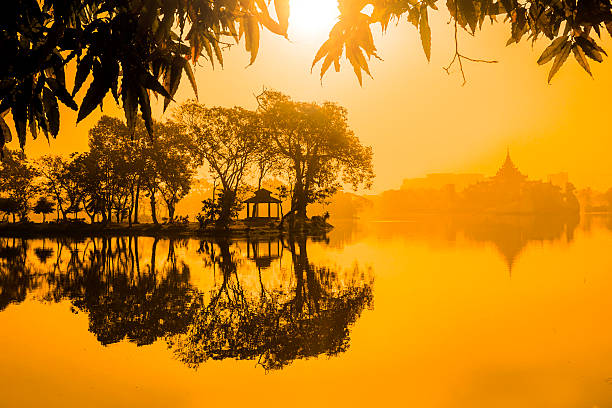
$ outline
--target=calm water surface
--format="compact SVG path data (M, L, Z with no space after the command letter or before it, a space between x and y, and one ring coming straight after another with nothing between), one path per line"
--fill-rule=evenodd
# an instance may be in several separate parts
M612 224L606 217L588 217L578 221L508 217L470 219L420 218L408 221L339 223L325 240L286 239L256 242L238 241L163 240L126 238L71 240L28 240L0 239L0 407L134 407L275 406L554 407L611 407L612 403Z

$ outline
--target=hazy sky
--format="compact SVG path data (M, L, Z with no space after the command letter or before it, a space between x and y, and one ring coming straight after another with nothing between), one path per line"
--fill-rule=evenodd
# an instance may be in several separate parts
M293 8L289 31L291 42L267 33L263 35L258 58L254 65L247 68L248 56L241 43L225 53L225 67L213 70L203 58L196 72L200 102L210 105L255 107L254 97L263 87L283 91L297 100L314 101L334 100L348 109L350 125L362 142L373 147L376 178L374 192L399 187L403 178L418 177L431 172L472 172L493 173L502 162L508 145L517 166L532 178L543 178L550 173L568 170L571 180L579 187L590 185L601 190L612 186L612 172L607 110L612 89L612 61L599 64L590 60L595 81L584 73L571 56L549 86L546 81L550 65L540 67L535 62L548 41L540 41L532 47L530 41L505 47L509 32L507 25L487 26L474 38L464 33L460 36L461 51L470 57L500 60L498 64L465 64L468 83L462 87L459 73L448 76L442 68L452 59L452 26L447 24L448 14L442 10L430 16L432 28L432 58L429 64L424 56L416 28L404 21L382 34L376 28L375 41L383 61L372 60L371 68L374 79L366 79L360 87L347 61L339 74L330 70L321 84L317 68L310 74L311 60L334 22L335 0L292 0ZM76 114L63 108L60 134L50 147L44 138L28 141L26 152L33 156L51 153L66 153L87 148L87 131L100 116L100 110L75 127ZM185 78L176 97L178 102L194 96ZM124 117L111 98L106 99L103 113ZM609 38L606 32L603 47L611 51ZM158 106L155 110L159 119L162 110Z

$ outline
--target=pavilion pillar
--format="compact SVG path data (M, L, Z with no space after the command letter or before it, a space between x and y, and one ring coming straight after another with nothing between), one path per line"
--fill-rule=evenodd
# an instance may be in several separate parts
M266 203L268 204L268 218L272 218L271 215L271 204L270 202Z
M246 214L247 212L246 218L248 219L250 214L249 213L249 204L247 201L246 206Z

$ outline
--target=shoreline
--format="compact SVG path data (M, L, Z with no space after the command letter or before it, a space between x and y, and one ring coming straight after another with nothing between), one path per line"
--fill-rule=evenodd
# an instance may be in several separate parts
M144 236L164 238L226 238L230 239L241 238L265 239L290 235L302 235L315 236L324 235L334 227L327 223L323 225L308 220L303 227L295 230L281 229L272 223L264 224L249 225L239 221L230 226L229 230L219 230L211 226L201 230L198 223L176 224L163 224L143 223L128 225L127 223L93 224L76 222L16 223L0 223L0 237L9 238L36 238L59 237L92 237L127 236Z

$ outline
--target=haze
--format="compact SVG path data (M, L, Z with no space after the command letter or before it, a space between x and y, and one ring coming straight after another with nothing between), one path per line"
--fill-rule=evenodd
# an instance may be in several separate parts
M506 47L508 28L501 24L491 28L487 23L478 39L460 32L461 51L470 57L500 60L498 64L467 64L466 69L468 83L462 87L460 74L447 75L443 68L451 59L452 33L446 12L433 13L432 18L432 61L427 63L415 28L405 21L389 28L388 36L377 31L375 41L383 61L372 61L371 66L374 79L366 79L360 88L349 65L345 64L340 73L330 72L321 84L317 70L310 74L311 60L333 24L333 8L325 8L323 14L312 13L326 1L295 0L289 33L291 42L265 32L257 61L247 69L248 57L242 45L234 46L225 56L225 68L213 68L203 59L196 71L200 102L210 105L255 107L254 96L264 88L281 90L297 100L335 101L348 108L350 124L363 143L373 147L376 178L374 192L400 187L403 178L418 177L434 172L494 173L509 147L518 166L533 178L545 178L548 173L567 171L572 182L579 188L587 186L603 190L612 186L612 175L608 155L610 143L606 134L608 98L612 85L609 64L591 64L595 80L587 76L573 60L567 63L549 86L546 81L548 69L537 65L536 60L546 44L536 43L533 50L528 42ZM60 135L48 145L44 138L27 142L26 151L30 156L86 150L87 131L102 116L99 110L75 127L76 114L63 107ZM111 98L106 98L104 113L123 118L123 114ZM194 96L185 79L175 99L179 103ZM296 13L317 17L312 24ZM157 118L163 117L158 103L155 110ZM604 48L611 44L605 35ZM8 147L18 148L15 139Z

